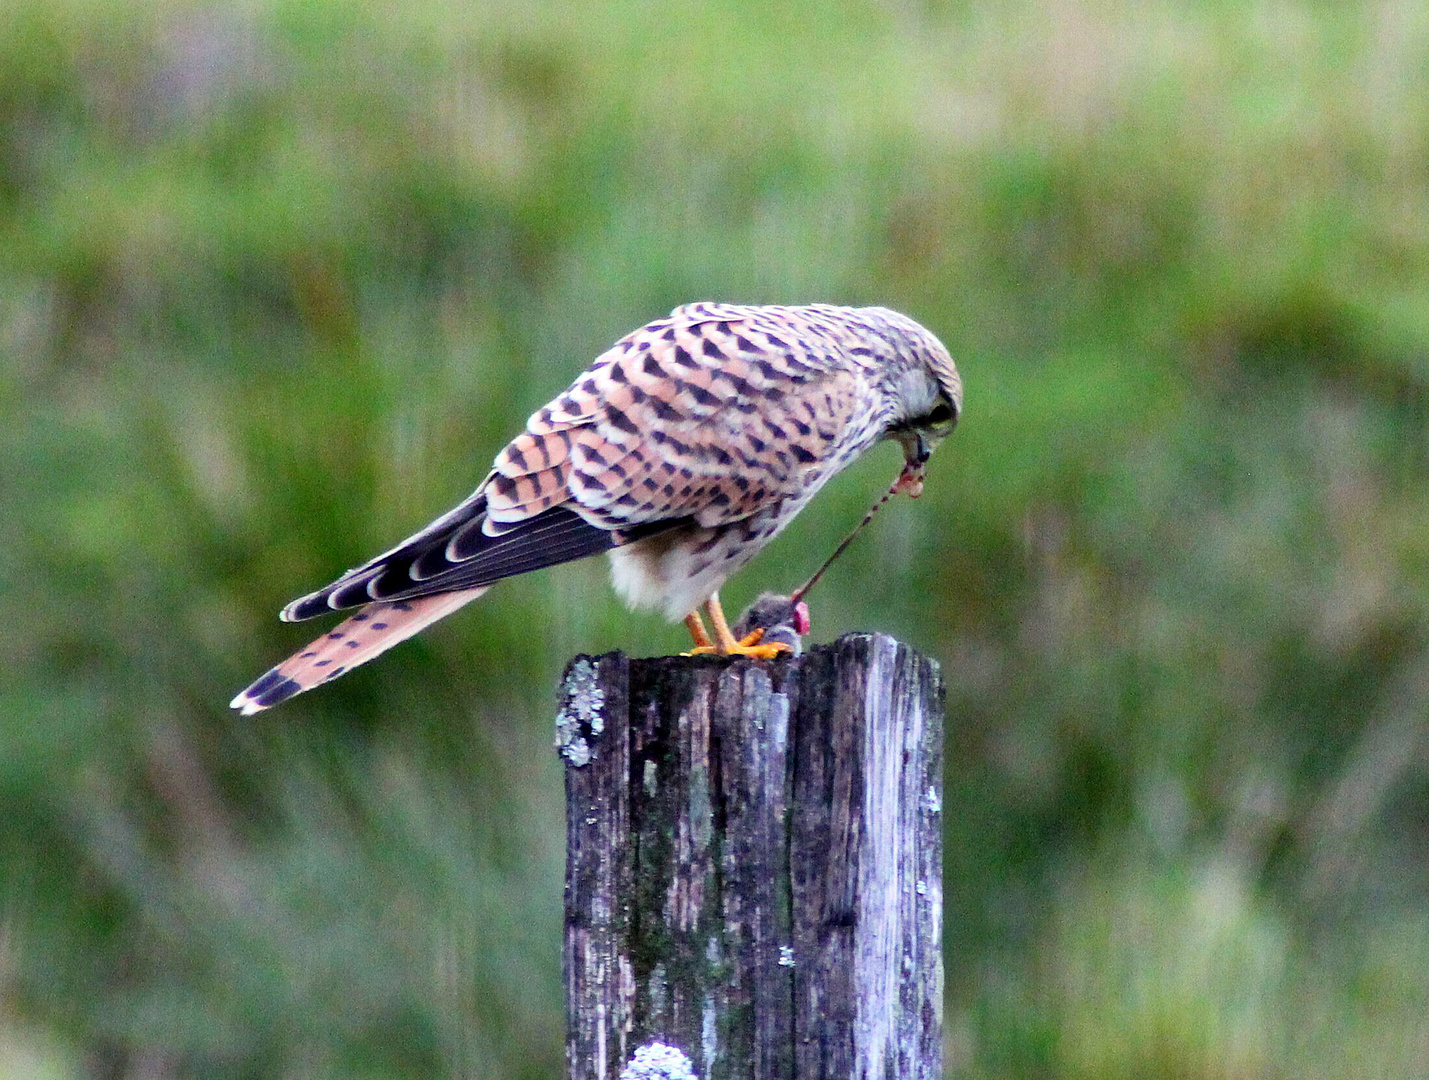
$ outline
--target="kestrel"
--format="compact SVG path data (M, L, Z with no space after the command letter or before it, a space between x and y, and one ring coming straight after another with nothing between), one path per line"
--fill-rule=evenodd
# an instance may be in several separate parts
M407 540L285 607L280 618L292 622L356 606L360 611L255 681L230 703L247 716L351 670L481 595L500 579L602 552L610 552L614 587L632 607L659 607L671 621L684 617L699 651L771 657L788 646L736 641L720 607L717 589L779 533L831 477L881 439L901 442L911 479L962 411L962 380L944 345L919 323L890 309L828 306L746 306L699 303L684 306L620 339L556 398L533 415L471 496ZM714 638L707 635L698 608L710 616Z

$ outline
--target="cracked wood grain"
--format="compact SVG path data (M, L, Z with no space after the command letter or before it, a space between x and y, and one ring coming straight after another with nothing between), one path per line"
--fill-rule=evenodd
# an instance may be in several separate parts
M849 635L797 658L768 663L707 657L631 660L618 653L572 661L558 729L566 758L568 847L565 918L568 1075L576 1080L616 1080L642 1047L677 1048L699 1078L926 1080L942 1076L941 833L943 691L937 665L885 635Z

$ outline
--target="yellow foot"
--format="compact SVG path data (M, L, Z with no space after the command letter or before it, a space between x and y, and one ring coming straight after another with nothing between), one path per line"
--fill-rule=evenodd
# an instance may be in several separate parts
M753 631L742 640L732 642L722 650L718 644L709 644L697 646L690 652L681 654L685 656L704 655L729 655L746 656L767 660L792 651L790 646L782 642L761 643L765 630L761 628Z

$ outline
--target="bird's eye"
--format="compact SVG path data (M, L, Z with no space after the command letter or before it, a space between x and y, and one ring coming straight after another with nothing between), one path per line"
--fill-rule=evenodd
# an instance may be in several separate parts
M954 419L955 413L951 406L945 402L940 402L931 412L928 416L929 423L933 425L940 425L945 424Z

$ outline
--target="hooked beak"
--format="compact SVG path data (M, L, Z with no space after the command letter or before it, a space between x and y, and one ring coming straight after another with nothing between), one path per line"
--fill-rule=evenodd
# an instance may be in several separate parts
M894 491L903 492L917 498L922 494L924 467L931 455L932 444L925 434L914 429L899 433L898 437L905 454L905 466L894 486Z
M910 429L899 432L896 436L904 451L907 467L921 469L929 459L933 448L932 444L924 433L917 430Z

